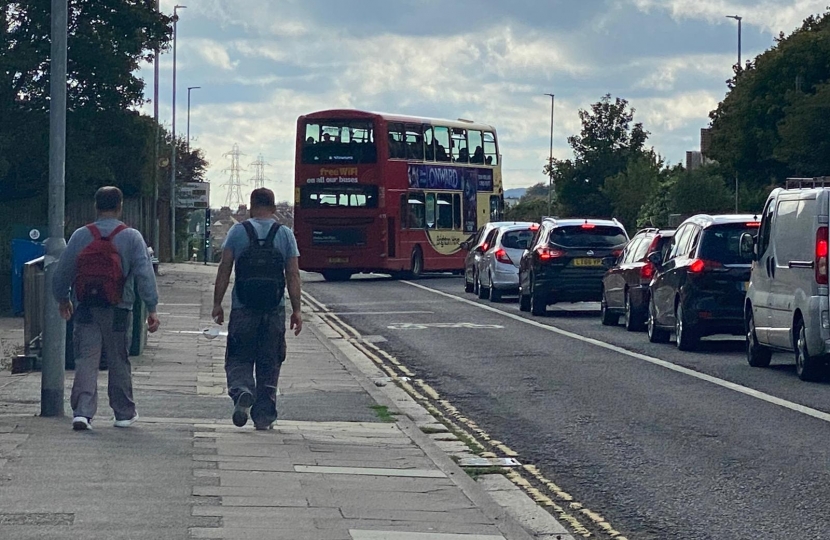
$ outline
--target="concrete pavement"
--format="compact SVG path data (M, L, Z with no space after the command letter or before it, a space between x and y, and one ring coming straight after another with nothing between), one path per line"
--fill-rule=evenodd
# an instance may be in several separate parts
M100 375L101 406L92 432L72 432L69 419L38 418L40 373L16 376L0 374L0 539L160 539L191 538L325 540L513 540L571 538L548 513L537 507L503 476L486 475L477 483L452 460L470 456L469 450L394 384L389 384L371 361L314 315L308 314L306 331L299 337L288 335L289 353L280 382L280 419L274 431L264 432L235 428L230 421L231 406L224 384L224 335L210 340L200 331L209 327L214 269L191 264L165 267L160 279L162 331L151 337L144 356L133 359L135 394L141 420L131 429L114 429L106 400L106 372ZM73 374L67 373L67 401Z

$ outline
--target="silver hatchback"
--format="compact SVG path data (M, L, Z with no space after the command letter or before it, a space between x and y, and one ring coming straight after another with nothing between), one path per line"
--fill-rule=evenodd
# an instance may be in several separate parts
M477 264L477 269L476 273L478 278L477 288L479 298L488 298L492 301L499 301L503 294L519 294L519 264L524 251L530 247L533 238L539 228L539 224L520 224L502 225L492 230L483 245L488 247L482 252Z

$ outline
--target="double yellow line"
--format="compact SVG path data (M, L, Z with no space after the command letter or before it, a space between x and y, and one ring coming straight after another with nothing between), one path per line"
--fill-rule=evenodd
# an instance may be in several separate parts
M322 303L306 292L302 294L308 307L336 332L371 360L398 385L408 393L432 415L451 430L461 434L483 449L492 449L482 453L481 457L518 457L518 453L502 442L493 438L472 420L463 415L460 411L423 380L415 378L415 374L396 358L374 344L363 339L360 333L333 313ZM540 505L550 510L559 520L568 524L574 533L585 538L595 537L593 533L580 520L581 516L613 540L628 540L599 514L587 508L545 476L533 465L524 465L519 469L512 469L505 475Z

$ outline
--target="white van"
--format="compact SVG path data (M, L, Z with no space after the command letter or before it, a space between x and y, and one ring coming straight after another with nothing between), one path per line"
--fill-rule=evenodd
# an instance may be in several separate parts
M789 179L786 189L776 189L769 197L763 212L759 233L755 241L749 236L742 238L742 249L754 251L752 272L744 309L747 335L747 360L752 367L768 367L773 351L794 352L797 375L803 380L816 380L822 376L830 353L830 302L828 298L828 215L830 211L830 177L814 179Z

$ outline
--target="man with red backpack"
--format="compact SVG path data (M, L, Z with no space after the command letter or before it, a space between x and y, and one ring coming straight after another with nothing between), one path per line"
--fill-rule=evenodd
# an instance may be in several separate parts
M52 293L59 303L61 316L66 320L74 317L75 377L70 401L73 412L73 430L89 430L97 408L98 369L103 355L107 359L109 371L108 391L109 403L114 412L114 426L123 428L131 426L138 418L132 392L131 367L128 354L127 331L132 319L132 308L137 294L147 306L149 332L157 331L160 324L157 314L158 295L155 277L145 241L139 232L120 222L124 194L116 187L102 187L95 194L97 221L74 232L58 264Z

